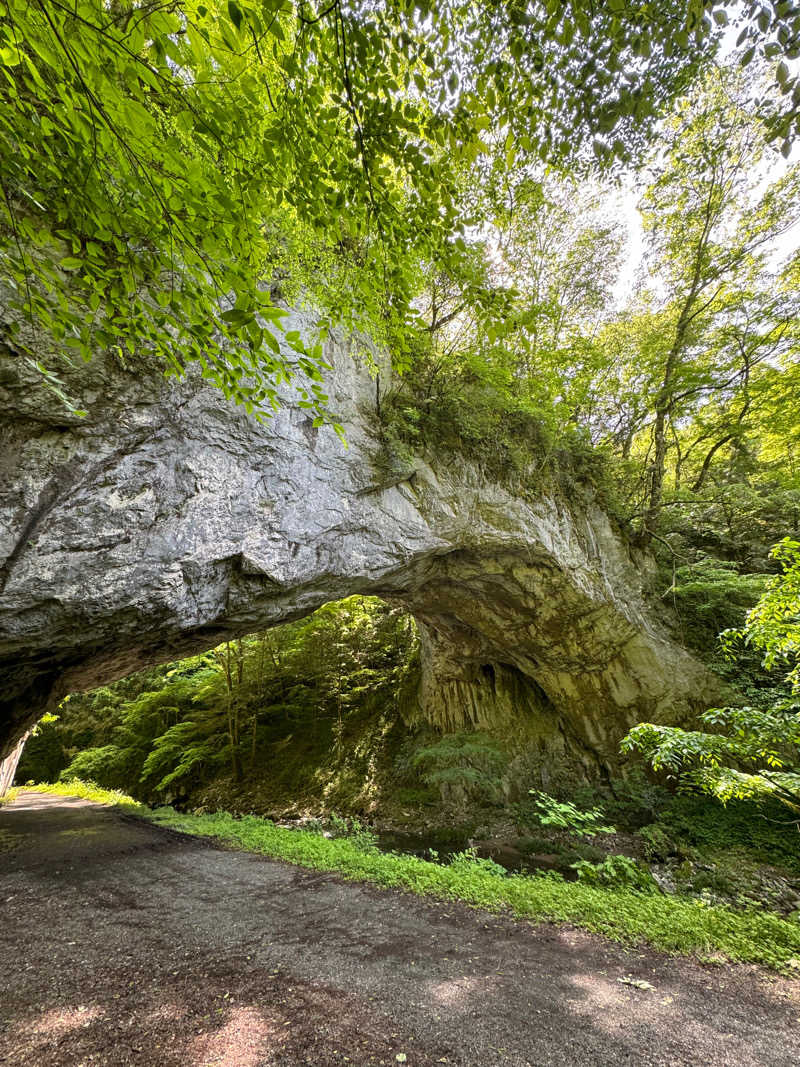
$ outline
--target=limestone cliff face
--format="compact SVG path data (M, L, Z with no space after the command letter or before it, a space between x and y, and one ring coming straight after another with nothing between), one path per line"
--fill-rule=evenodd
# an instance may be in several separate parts
M68 417L59 401L31 384L30 372L13 352L0 355L0 752L63 693L107 682L143 665L212 646L226 637L299 617L325 602L359 592L382 596L407 606L426 630L420 714L445 728L506 722L511 734L526 739L519 758L566 759L586 768L613 760L620 735L636 718L676 718L714 698L716 682L660 628L644 600L641 575L602 511L585 498L568 502L543 493L533 504L485 481L468 465L434 467L419 459L408 477L382 478L375 465L374 381L345 341L328 346L330 406L346 427L346 450L330 428L315 428L304 410L290 403L261 425L198 378L170 383L153 370L127 371L108 358L79 368L65 382L88 416Z

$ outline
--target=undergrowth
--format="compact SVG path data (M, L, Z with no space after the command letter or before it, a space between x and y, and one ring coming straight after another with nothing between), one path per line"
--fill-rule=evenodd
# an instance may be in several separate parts
M800 837L794 824L787 819L781 806L775 802L759 805L748 802L732 802L726 806L711 803L701 796L677 796L661 814L658 821L674 837L685 841L703 852L745 853L756 862L774 864L800 875Z

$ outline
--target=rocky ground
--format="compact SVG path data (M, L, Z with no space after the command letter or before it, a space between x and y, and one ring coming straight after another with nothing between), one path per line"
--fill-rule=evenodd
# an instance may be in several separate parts
M570 928L517 923L462 907L359 886L248 854L227 852L82 801L28 793L0 811L0 1064L63 1067L85 1065L230 1065L354 1064L571 1065L795 1065L800 1027L800 984L750 967L712 968L641 949L631 950Z

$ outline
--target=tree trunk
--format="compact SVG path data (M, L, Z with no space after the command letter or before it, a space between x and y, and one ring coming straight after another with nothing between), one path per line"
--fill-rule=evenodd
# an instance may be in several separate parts
M667 449L667 424L671 403L672 371L677 358L678 344L677 339L668 359L663 384L656 402L656 415L653 432L654 452L650 471L648 501L643 518L639 541L643 547L648 547L655 533L661 513L663 498L663 488Z
M25 743L31 731L27 731L23 736L12 751L0 763L0 798L7 794L13 783L19 761L23 751Z
M238 709L234 710L232 698L231 700L229 696L228 707L228 724L229 740L231 747L231 763L234 780L237 782L241 781L243 776L243 770L239 748L239 714Z

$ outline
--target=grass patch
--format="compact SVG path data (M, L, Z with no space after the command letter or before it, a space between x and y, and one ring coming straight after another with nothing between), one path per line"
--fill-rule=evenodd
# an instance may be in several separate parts
M13 799L13 797L25 792L33 792L76 797L97 803L109 805L145 814L149 809L122 791L103 788L91 782L85 782L77 779L69 782L51 784L46 783L23 787L14 787L4 800Z
M315 832L278 827L267 819L254 816L235 817L225 812L203 815L180 814L169 808L149 809L121 791L105 789L90 782L76 781L14 788L2 799L2 804L27 791L77 797L134 812L160 825L190 834L215 838L229 845L316 870L338 873L348 880L399 889L444 900L456 900L495 912L506 910L518 918L539 921L565 921L624 943L645 942L667 953L706 956L724 954L730 961L755 963L785 971L790 960L800 958L800 924L763 910L734 910L707 902L621 888L598 887L577 882L567 883L554 876L504 875L491 862L458 858L448 866L411 856L380 852L366 841L344 837L328 839Z
M703 956L723 954L732 961L757 963L783 971L792 958L800 957L800 924L760 911L737 911L695 900L678 899L654 893L567 883L550 876L502 875L483 861L457 862L447 866L405 855L386 854L344 838L328 839L314 832L283 828L255 815L236 818L227 813L184 815L162 807L147 815L153 822L182 832L215 838L234 846L316 870L335 872L349 880L404 890L440 899L457 900L492 911L509 910L516 918L568 922L625 943L645 942L662 951Z

